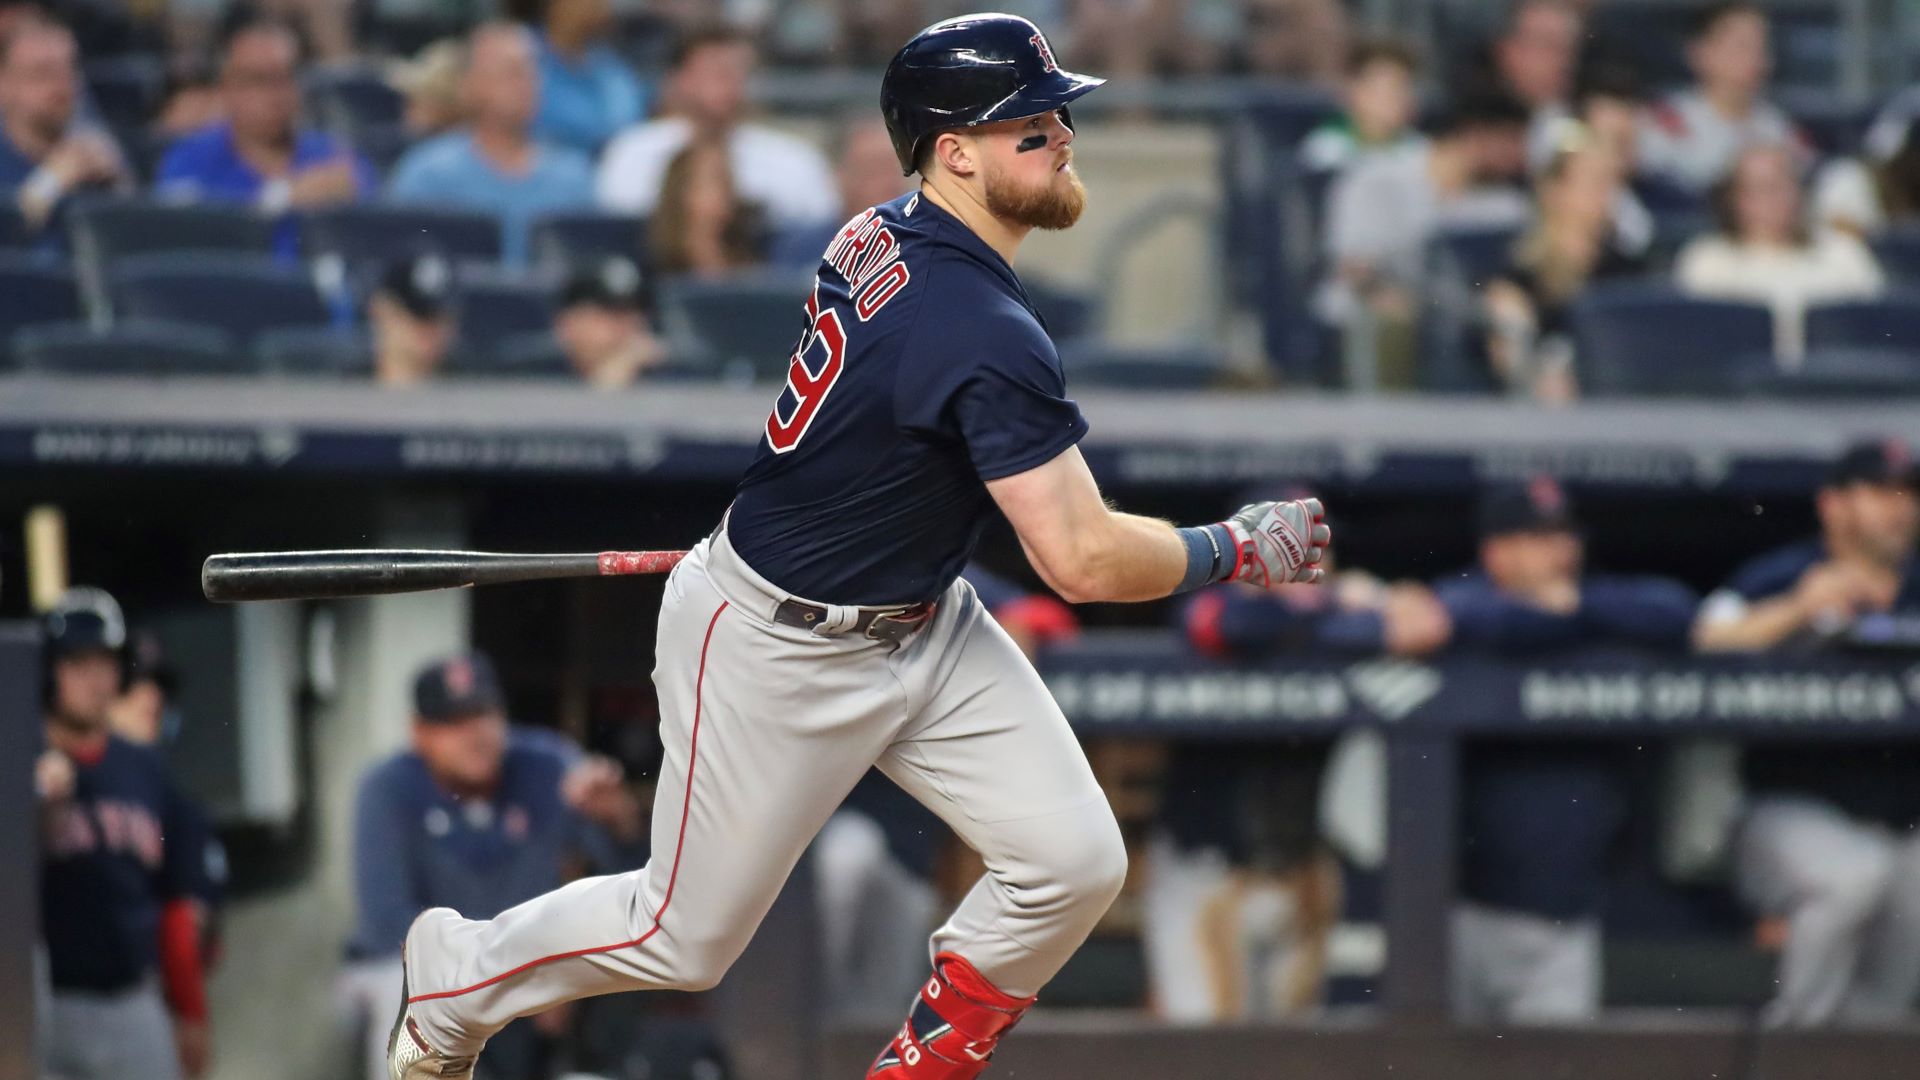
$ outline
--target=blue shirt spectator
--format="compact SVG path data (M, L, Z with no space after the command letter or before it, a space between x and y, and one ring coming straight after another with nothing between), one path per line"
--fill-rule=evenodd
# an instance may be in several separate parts
M175 142L163 159L156 178L156 192L163 198L199 199L247 204L273 215L355 201L375 190L378 180L371 166L329 135L299 128L298 42L284 26L262 22L235 31L227 46L222 65L220 91L228 119ZM289 220L276 232L276 249L284 258L297 256L298 237L295 223Z
M529 146L526 169L517 173L503 170L477 144L473 133L458 130L435 138L410 150L396 166L386 194L389 199L402 202L459 206L498 214L503 226L503 259L510 265L523 265L527 258L532 224L545 214L591 207L593 194L591 165L583 154L558 147Z
M629 65L617 52L603 44L589 44L563 52L550 30L537 36L540 85L540 106L533 130L537 138L593 155L618 132L640 120L644 114L645 91Z
M105 190L131 187L131 174L109 133L86 119L76 45L71 32L60 26L28 17L0 39L0 127L0 191L8 191L29 228L45 228L71 192L84 189Z
M544 214L589 207L593 200L592 166L585 154L573 149L543 144L534 138L533 129L539 94L535 39L523 26L490 23L475 30L470 39L461 78L469 125L414 147L397 163L387 193L395 201L462 207L499 215L503 226L503 256L510 265L525 264L531 224Z

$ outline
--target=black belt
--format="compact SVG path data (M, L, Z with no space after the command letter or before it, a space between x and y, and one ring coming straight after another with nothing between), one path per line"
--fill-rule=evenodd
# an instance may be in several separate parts
M935 603L923 602L905 607L875 608L861 608L853 625L840 632L859 634L871 639L899 643L926 625L935 610ZM830 614L828 608L795 599L789 599L778 604L774 617L777 623L809 630L820 627Z

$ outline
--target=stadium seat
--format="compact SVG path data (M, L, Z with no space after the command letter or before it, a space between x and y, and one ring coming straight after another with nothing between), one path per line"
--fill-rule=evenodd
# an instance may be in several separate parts
M371 376L373 369L372 344L365 334L333 328L295 328L267 331L257 337L253 349L258 369L264 374L299 377Z
M1070 387L1105 387L1150 390L1188 390L1205 388L1219 383L1227 373L1226 359L1219 352L1203 349L1174 350L1108 346L1089 343L1065 346L1062 351L1062 362Z
M1845 399L1875 399L1920 395L1920 354L1901 349L1828 347L1810 349L1796 371L1776 373L1757 380L1753 388L1759 393L1791 400L1814 398Z
M519 275L469 272L458 275L455 293L463 348L494 352L510 339L551 333L557 292L551 283Z
M216 327L247 347L266 331L290 328L324 328L332 323L331 311L306 273L264 260L210 257L203 255L153 256L126 260L111 269L108 291L116 320L154 320Z
M1458 274L1466 283L1477 289L1483 287L1509 264L1513 247L1519 235L1519 229L1511 226L1477 226L1440 229L1428 243L1428 266L1436 270Z
M749 368L757 381L783 381L788 370L790 355L804 326L805 281L786 274L715 282L679 280L666 283L661 289L661 322L677 353L717 364L724 371Z
M75 205L68 221L77 260L103 273L129 256L162 253L220 252L231 254L268 256L272 253L274 223L246 209L213 205L182 205L129 200L99 200Z
M1920 228L1909 226L1889 229L1872 242L1874 252L1887 276L1897 282L1920 286Z
M330 256L343 260L350 275L358 278L391 262L430 251L457 261L495 262L500 258L501 232L499 221L491 215L426 207L375 204L334 208L307 216L302 225L303 249L309 259Z
M246 355L232 348L230 337L213 328L154 322L126 322L104 331L76 323L30 327L13 335L13 350L21 370L57 374L223 375L244 373L252 367Z
M463 334L463 340L447 369L450 374L502 377L570 378L573 374L565 355L549 330L519 334L483 342Z
M1662 282L1629 282L1595 285L1573 303L1571 315L1583 391L1592 396L1646 395L1719 396L1737 393L1774 370L1771 313L1760 305L1684 296Z
M57 264L50 264L25 256L9 255L0 258L0 343L5 343L17 330L39 324L63 322L80 318L81 312L78 287L70 270ZM5 349L0 347L0 361L5 361Z
M1871 299L1817 305L1810 308L1806 317L1806 341L1809 349L1835 348L1896 350L1910 354L1920 353L1920 295L1906 294Z
M643 221L640 217L597 213L567 213L546 216L536 221L531 230L531 252L535 265L565 268L608 257L624 256L643 266L647 263Z

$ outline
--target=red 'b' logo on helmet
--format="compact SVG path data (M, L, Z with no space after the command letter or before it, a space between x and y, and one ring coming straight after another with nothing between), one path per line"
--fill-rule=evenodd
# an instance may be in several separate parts
M1035 47L1043 61L1045 71L1051 72L1057 70L1057 64L1048 44L1041 34L1037 33L1028 39Z

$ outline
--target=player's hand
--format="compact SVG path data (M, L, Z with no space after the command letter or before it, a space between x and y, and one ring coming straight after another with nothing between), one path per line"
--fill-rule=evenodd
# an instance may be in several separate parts
M1422 656L1437 651L1449 642L1453 628L1450 616L1445 607L1427 587L1414 583L1393 586L1381 608L1384 643L1389 654L1400 656Z
M611 759L596 755L585 759L571 769L563 779L561 793L567 804L585 817L603 826L624 842L638 838L640 822L639 802L626 787L621 767Z
M47 803L61 802L71 798L74 791L76 775L72 761L63 753L57 750L47 750L41 754L36 762L35 773L35 787L40 800Z
M210 1027L205 1020L188 1020L176 1018L174 1026L175 1043L183 1074L190 1080L203 1076L207 1073L211 1060L211 1038Z
M1324 572L1318 567L1330 542L1330 530L1324 521L1324 509L1319 499L1312 498L1296 501L1255 503L1247 505L1225 522L1235 540L1238 560L1226 580L1246 582L1264 587L1290 583L1313 583L1321 580Z

